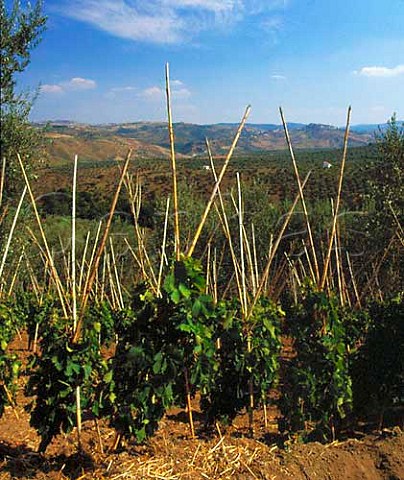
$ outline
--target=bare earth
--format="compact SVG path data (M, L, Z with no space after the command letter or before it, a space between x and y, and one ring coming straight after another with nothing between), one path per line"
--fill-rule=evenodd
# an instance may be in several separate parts
M303 480L404 480L404 433L398 426L376 433L354 433L355 438L341 439L328 445L315 443L290 445L287 449L278 448L279 437L276 426L276 410L268 410L268 427L264 426L263 412L256 412L254 439L248 437L246 414L237 418L233 427L208 433L202 429L203 421L195 407L196 439L191 439L185 413L180 410L174 410L165 417L157 434L144 446L126 445L117 453L110 452L116 433L106 425L99 425L100 436L93 421L85 422L83 428L83 453L77 454L77 437L75 432L67 436L60 435L51 443L44 457L36 453L40 438L29 425L29 416L23 409L28 400L20 390L16 409L8 408L0 421L0 480L21 479L49 480L78 479L122 479L203 480L207 479L264 480L286 479ZM22 356L27 356L24 343L15 346Z

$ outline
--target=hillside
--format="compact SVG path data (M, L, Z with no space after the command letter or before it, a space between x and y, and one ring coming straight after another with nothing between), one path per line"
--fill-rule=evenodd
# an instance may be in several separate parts
M44 130L49 141L48 150L51 161L56 164L68 162L76 152L85 161L120 159L124 155L128 147L134 148L134 156L145 158L166 158L169 154L168 130L166 123L151 123L145 122L122 124L98 125L87 125L61 121L48 123ZM176 150L179 155L190 156L206 155L205 138L209 139L214 155L221 155L226 153L237 128L236 124L199 125L184 123L174 124ZM305 125L299 124L290 124L290 133L294 147L306 149L331 148L339 148L343 145L344 129L328 125L314 124ZM239 141L237 152L243 154L252 152L286 149L284 134L282 126L269 124L247 124ZM372 131L361 127L358 132L352 129L350 136L350 147L364 146L375 140Z
M62 164L70 162L74 155L78 154L82 162L90 162L104 160L119 160L124 158L129 148L132 148L136 156L141 157L165 158L169 156L169 151L165 148L155 145L148 144L133 138L126 138L121 136L107 135L93 135L90 128L74 128L67 133L61 133L53 131L46 132L46 140L47 150L51 163L55 165Z

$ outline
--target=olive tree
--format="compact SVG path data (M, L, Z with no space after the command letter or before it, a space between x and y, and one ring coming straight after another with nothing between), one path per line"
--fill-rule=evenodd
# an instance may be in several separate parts
M376 143L378 155L378 161L375 165L370 187L372 207L367 226L369 239L368 252L373 255L374 276L373 280L378 280L384 292L394 294L403 288L402 282L404 265L404 250L403 246L404 238L403 230L404 226L404 125L393 115L385 130L380 130L376 136Z
M35 94L27 92L23 93L19 92L17 88L18 74L24 71L30 62L31 51L39 42L46 23L46 18L42 12L43 8L42 1L38 0L33 6L29 2L25 7L21 7L21 2L14 0L12 7L7 8L5 0L0 0L1 59L1 134L0 138L1 150L1 164L5 160L6 170L4 185L4 194L9 197L19 193L20 177L15 156L19 153L27 165L31 165L40 156L40 135L30 124L28 119L32 104L35 98Z

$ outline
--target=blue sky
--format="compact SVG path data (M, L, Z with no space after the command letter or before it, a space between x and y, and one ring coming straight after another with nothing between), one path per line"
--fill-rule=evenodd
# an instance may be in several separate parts
M164 66L169 61L173 94L173 120L199 123L238 122L247 104L252 104L251 123L279 123L278 107L282 105L287 121L344 125L348 104L352 105L352 123L382 123L396 111L399 118L404 117L404 0L91 0L43 0L48 22L41 44L32 52L32 63L19 79L21 86L31 88L40 87L40 93L32 112L32 120L66 119L94 123L149 121L165 121Z

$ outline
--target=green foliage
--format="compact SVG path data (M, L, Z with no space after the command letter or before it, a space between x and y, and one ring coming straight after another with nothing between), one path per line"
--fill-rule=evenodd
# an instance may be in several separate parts
M163 308L169 313L168 318L174 333L168 337L173 344L177 345L181 352L183 360L183 368L188 372L191 389L199 388L203 392L208 385L213 365L215 347L213 337L214 329L216 325L218 312L211 296L205 293L206 285L204 273L199 261L184 257L181 261L175 262L172 270L165 280L163 300L165 304ZM179 391L179 401L185 396Z
M340 316L344 326L345 336L345 344L346 344L350 354L353 354L364 342L372 321L368 311L366 308L358 310L350 307L345 307L340 309Z
M290 359L284 380L280 402L280 406L283 417L279 425L281 431L302 434L303 438L327 440L332 438L341 421L349 412L352 400L351 381L348 369L348 358L344 325L336 298L323 292L317 292L310 286L303 291L299 304L292 306L287 314L286 333L293 341L295 356Z
M16 325L12 309L11 307L4 303L0 303L0 379L0 417L3 415L5 406L10 404L13 401L16 388L16 380L18 376L20 368L20 362L15 354L11 354L7 352L8 346L14 337L16 330Z
M371 305L369 312L371 323L363 345L354 355L351 362L351 372L353 384L353 396L355 412L359 415L370 414L377 414L382 415L387 408L404 405L404 305L402 295L391 300Z
M23 72L29 64L31 51L39 42L41 33L43 32L46 20L42 13L42 2L38 1L32 8L29 4L26 9L22 9L19 1L15 0L10 10L7 10L5 1L1 0L0 7L1 53L1 132L0 141L2 156L6 158L7 162L5 190L7 196L11 196L19 192L19 183L18 166L15 155L20 154L27 164L31 164L39 154L40 138L38 133L29 124L28 116L32 105L33 99L27 94L16 92L16 74Z
M193 394L198 388L202 391L207 390L212 374L214 356L213 327L216 313L212 298L205 294L205 278L200 264L191 258L185 258L174 264L164 283L164 287L161 297L154 296L144 285L140 285L133 299L133 322L121 320L118 333L119 339L115 357L112 361L113 377L116 395L115 410L112 423L119 431L127 436L134 436L137 442L141 442L157 429L159 421L168 407L174 404L183 405L187 388Z
M248 321L243 321L238 302L228 305L223 302L219 306L223 311L221 316L224 321L217 326L216 334L218 347L216 354L217 365L207 394L202 396L201 407L207 416L207 422L212 423L219 420L229 424L241 410L249 407L251 392L254 397L254 407L265 404L269 390L277 384L279 370L279 354L281 346L280 337L280 320L283 315L282 311L278 306L266 299L261 298Z
M402 289L402 281L404 270L404 263L402 229L404 222L404 125L397 122L395 114L388 123L388 127L385 131L381 131L376 137L378 160L375 164L370 181L370 199L373 207L366 226L368 238L366 262L373 261L377 265L376 276L384 291L390 295Z
M41 348L41 355L32 357L30 366L31 370L29 381L26 388L26 395L36 397L29 407L31 412L30 425L36 429L41 437L39 451L43 453L54 437L62 432L69 433L76 423L77 406L76 401L76 388L80 386L80 405L83 412L90 412L96 417L107 414L110 403L113 399L112 394L109 390L111 382L111 374L109 374L107 361L101 356L98 340L99 329L93 325L89 326L85 325L82 332L82 339L80 343L72 343L70 332L66 331L65 322L60 318L58 310L53 310L46 320L46 328L43 333L40 344Z
M31 349L35 338L40 338L43 332L46 328L46 323L48 319L52 314L52 311L57 308L57 303L51 294L44 295L39 301L33 292L25 291L17 291L15 301L13 307L13 312L19 326L26 329L28 334L29 340L28 348Z
M116 318L125 313L125 310L118 312L113 311L107 302L103 302L99 303L94 303L90 305L88 310L86 313L86 323L94 329L98 334L98 338L99 346L109 346L116 338Z

